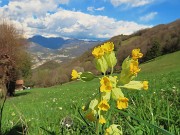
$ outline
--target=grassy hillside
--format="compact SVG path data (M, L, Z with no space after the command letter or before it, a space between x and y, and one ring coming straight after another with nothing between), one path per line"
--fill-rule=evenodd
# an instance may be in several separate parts
M174 52L180 50L180 20L177 20L173 22L172 23L159 25L152 28L141 30L133 34L129 35L120 35L113 37L107 41L113 42L115 46L115 50L118 60L117 64L115 68L115 71L119 71L121 67L120 66L124 58L131 54L131 50L135 48L140 48L142 53L144 54L143 59L142 57L141 62L144 62L162 55ZM96 74L100 74L101 73L97 72L95 68L93 63L92 48L79 57L72 60L72 61L65 63L62 64L53 71L57 73L55 76L57 78L62 78L57 81L47 84L43 85L45 83L38 80L43 80L37 77L38 72L34 73L32 78L35 83L36 86L52 86L56 84L61 83L68 82L70 79L70 74L71 70L75 68L80 69L80 68L84 70L85 71L90 71ZM46 74L46 78L50 79L52 75ZM51 68L48 69L51 70ZM47 65L42 65L45 66ZM39 71L42 72L44 71Z
M79 118L81 117L77 112L76 107L80 107L86 102L92 98L98 90L99 83L98 78L90 82L83 82L75 81L61 85L48 88L43 88L27 90L20 92L16 92L16 97L8 99L6 103L5 109L3 115L3 130L8 132L10 129L22 128L22 124L26 126L27 130L30 135L38 134L39 135L44 134L48 134L47 131L51 134L62 134L62 130L60 122L63 117L70 116L74 120L74 124L72 129L68 130L63 130L63 132L65 135L69 133L74 134L92 134ZM148 80L150 87L148 91L123 91L129 99L129 108L125 111L130 114L146 121L149 123L156 125L169 131L173 134L180 134L180 127L179 129L180 122L179 113L180 115L179 101L180 91L179 93L180 83L180 63L178 58L180 58L180 51L174 53L159 57L153 60L141 65L142 72L138 76L138 80ZM120 113L116 119L123 124L123 132L128 135L130 134L139 135L144 134L153 135L158 134L156 131L145 124L133 119L132 117L126 117L121 114ZM14 135L15 133L11 133ZM10 131L13 132L14 130Z
M180 51L176 51L178 52L173 53L158 57L149 61L148 61L145 63L141 65L142 71L144 73L149 74L153 73L153 74L157 73L155 74L160 74L161 72L165 73L164 72L168 73L173 71L177 71L180 70L180 60L178 60L180 57Z
M148 58L147 57L146 55L148 51L154 51L153 48L154 44L157 43L156 49L157 48L159 52L154 52L160 54L155 54L154 58L155 57L165 54L173 52L180 50L180 20L178 20L173 22L172 23L159 25L152 28L141 30L136 32L136 33L129 35L120 35L113 37L107 41L105 42L108 42L109 41L114 43L116 52L116 55L118 59L117 67L118 69L118 67L124 59L126 57L130 54L131 54L132 49L136 48L140 48L144 56L142 60L142 62L146 61L149 59L153 58L153 56L152 56ZM87 67L83 65L88 61L92 61L93 58L91 54L91 49L90 51L85 53L78 59L74 60L74 62L75 64L78 60L80 62L79 66L81 66L85 68L85 70L88 70L88 68L92 68L92 64ZM152 54L149 55L153 55L153 52Z

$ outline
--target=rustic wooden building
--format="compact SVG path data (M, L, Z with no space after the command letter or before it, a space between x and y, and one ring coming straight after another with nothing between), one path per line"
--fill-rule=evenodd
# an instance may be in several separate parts
M20 79L21 80L16 80L16 90L23 90L24 86L24 80Z

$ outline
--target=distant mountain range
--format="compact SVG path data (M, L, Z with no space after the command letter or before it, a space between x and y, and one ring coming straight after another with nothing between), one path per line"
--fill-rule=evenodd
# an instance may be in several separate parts
M32 61L33 65L33 68L36 68L41 65L49 61L55 61L59 63L64 62L66 62L81 55L88 50L98 44L102 42L98 41L88 41L76 39L66 39L59 37L53 37L47 38L40 35L36 35L31 38L28 39L28 50L30 53L33 59Z
M61 37L44 37L40 35L36 35L28 39L28 41L33 42L42 46L46 48L53 49L59 49L63 47L69 46L71 44L72 47L74 43L75 45L76 43L76 45L80 43L81 44L85 42L86 43L88 42L90 44L92 43L93 44L97 42L100 42L98 41L88 41L77 39L65 39Z

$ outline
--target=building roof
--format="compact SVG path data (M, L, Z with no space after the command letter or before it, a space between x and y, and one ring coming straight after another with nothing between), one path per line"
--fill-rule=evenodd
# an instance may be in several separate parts
M16 80L16 84L19 85L25 84L24 83L24 81L22 80Z

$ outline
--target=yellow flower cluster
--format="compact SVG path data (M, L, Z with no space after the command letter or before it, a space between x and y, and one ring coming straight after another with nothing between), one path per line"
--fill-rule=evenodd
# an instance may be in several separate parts
M138 58L142 58L143 54L141 52L140 54L140 49L133 49L132 52L132 60L130 64L130 71L132 75L137 75L137 74L140 70L139 66L138 68L139 63L138 62Z
M73 80L77 79L79 76L78 72L77 71L73 69L71 75Z
M93 54L95 58L100 58L104 55L104 51L103 48L100 47L102 46L98 46L97 48L96 46L92 52L92 54Z
M84 112L85 116L89 121L96 122L96 125L101 124L105 124L106 126L106 121L108 121L104 118L110 113L106 113L114 107L110 107L110 106L112 102L110 101L115 101L117 109L124 109L128 108L128 103L129 99L125 97L121 89L138 90L147 90L148 88L148 81L133 81L133 80L137 75L140 71L138 59L142 57L143 55L140 51L140 49L136 49L132 50L132 56L125 59L122 64L122 70L119 76L120 77L114 76L112 75L114 66L116 65L117 61L114 51L114 44L111 42L107 42L100 46L94 48L93 52L92 50L92 55L95 57L94 62L98 70L104 73L104 76L100 78L100 85L99 92L100 90L99 96L90 101L87 105L82 107L82 108ZM83 73L78 73L77 71L73 70L71 76L72 74L72 79L76 79L79 78L83 81L93 80L91 79L94 78L93 74L89 72ZM106 129L105 134L110 135L115 134L113 133L121 135L123 131L118 129L119 125L112 124ZM106 72L109 67L111 70L111 75L106 75Z
M106 43L105 43L102 45L94 48L93 52L92 50L92 53L95 58L101 58L104 54L105 53L109 53L113 51L114 50L114 46L113 42L108 42Z
M139 64L137 60L136 61L132 60L130 64L130 73L133 75L137 75L137 74L140 70L139 66L138 68L138 64Z
M133 60L137 60L138 58L142 58L143 54L141 52L140 54L140 49L135 49L133 50L132 51L132 58Z
M103 52L109 53L113 51L114 50L114 46L113 42L106 42L108 43L103 43L105 44L101 45L101 48L105 51Z

